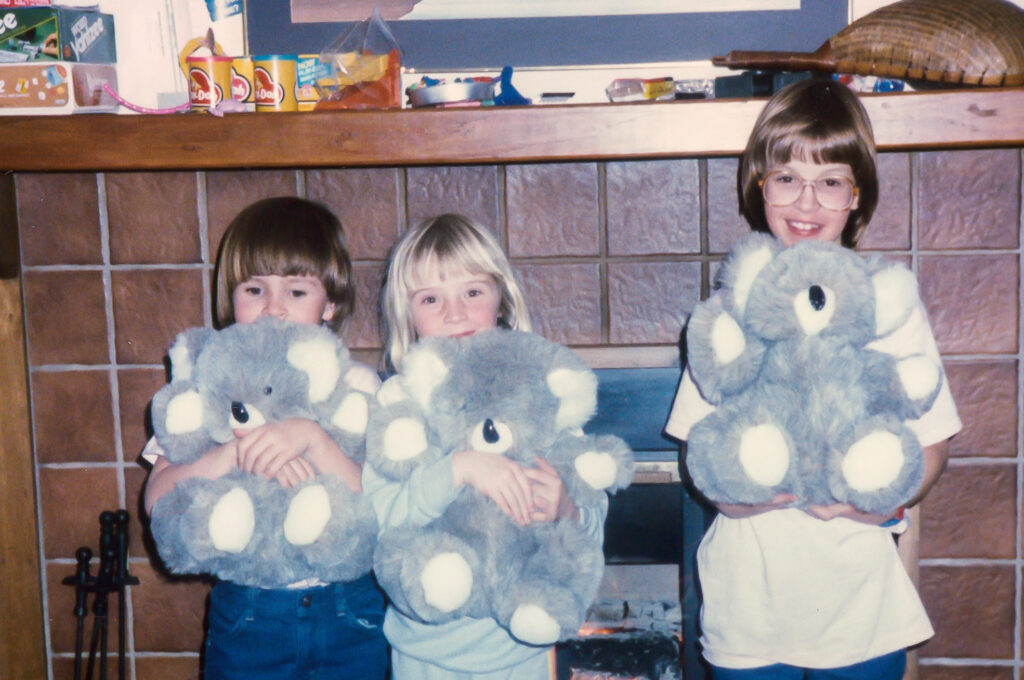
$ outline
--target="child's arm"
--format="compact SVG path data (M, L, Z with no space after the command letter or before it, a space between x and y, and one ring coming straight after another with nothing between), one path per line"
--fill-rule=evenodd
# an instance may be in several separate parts
M530 524L533 505L533 496L527 469L515 462L502 456L470 450L452 453L452 467L453 483L456 489L467 484L492 500L519 525Z
M150 513L153 507L160 498L169 492L182 480L197 477L212 479L219 478L237 467L238 454L237 447L237 440L213 448L192 463L175 465L168 462L164 455L158 456L148 476L145 489L144 504L146 512Z
M291 486L312 476L313 471L299 462L303 456L320 474L336 474L355 492L361 491L361 467L350 459L315 421L301 418L293 418L261 426L245 432L238 431L238 466L249 473L277 479L287 486Z

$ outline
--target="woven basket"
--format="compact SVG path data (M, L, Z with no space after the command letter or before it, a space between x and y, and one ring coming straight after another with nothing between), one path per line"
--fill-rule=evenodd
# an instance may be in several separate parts
M721 66L778 70L806 70L880 76L969 85L1012 86L1024 84L1024 10L1005 0L903 0L878 9L853 22L812 53L734 51L723 57L713 57L712 62Z

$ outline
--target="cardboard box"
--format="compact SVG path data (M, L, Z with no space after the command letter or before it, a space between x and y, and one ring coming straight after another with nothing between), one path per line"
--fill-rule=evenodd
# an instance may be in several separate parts
M113 15L93 11L54 6L50 7L22 7L0 8L0 63L18 63L34 61L63 61L93 63L116 63L116 52Z
M116 66L112 64L86 64L71 62L36 62L16 64L0 64L0 115L53 115L96 112L117 112L119 104L101 88L107 82L116 92L117 86Z

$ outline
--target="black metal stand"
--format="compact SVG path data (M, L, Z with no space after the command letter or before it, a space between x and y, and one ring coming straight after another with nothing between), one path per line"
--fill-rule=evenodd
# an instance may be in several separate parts
M94 595L92 611L94 617L85 676L86 680L92 680L94 671L98 667L98 680L106 680L108 636L108 595L116 591L118 598L118 679L126 679L125 649L126 633L126 615L125 586L139 584L138 579L130 574L128 567L128 533L129 513L124 509L115 511L105 511L99 515L100 533L99 569L95 577L90 575L90 562L93 555L91 548L81 547L76 552L76 573L64 579L62 583L74 586L76 590L76 601L73 613L76 618L76 642L74 668L74 680L81 680L85 621L89 611L88 600L90 594Z

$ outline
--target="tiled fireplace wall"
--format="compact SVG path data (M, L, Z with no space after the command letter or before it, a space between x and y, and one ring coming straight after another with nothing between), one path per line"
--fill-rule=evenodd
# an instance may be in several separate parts
M604 362L671 364L682 324L707 285L714 262L745 229L735 207L735 157L631 162L416 168L17 175L16 183L39 506L47 643L53 678L70 677L74 644L73 591L60 580L74 572L74 552L81 544L97 548L99 512L127 506L133 517L131 569L142 583L131 589L128 608L129 666L136 679L193 677L197 674L207 584L196 580L171 581L153 570L136 517L146 472L136 459L147 437L147 401L165 381L164 352L177 331L211 321L209 273L220 235L234 213L258 197L297 193L326 203L342 217L356 263L359 303L345 337L361 356L373 357L380 344L374 301L387 249L406 225L439 212L459 210L498 231L523 281L539 333L577 347L594 347ZM1021 502L1021 150L1003 149L883 154L881 206L861 249L885 251L911 264L917 272L966 428L953 442L951 466L922 508L920 589L938 633L921 651L923 679L1019 679L1024 670Z

